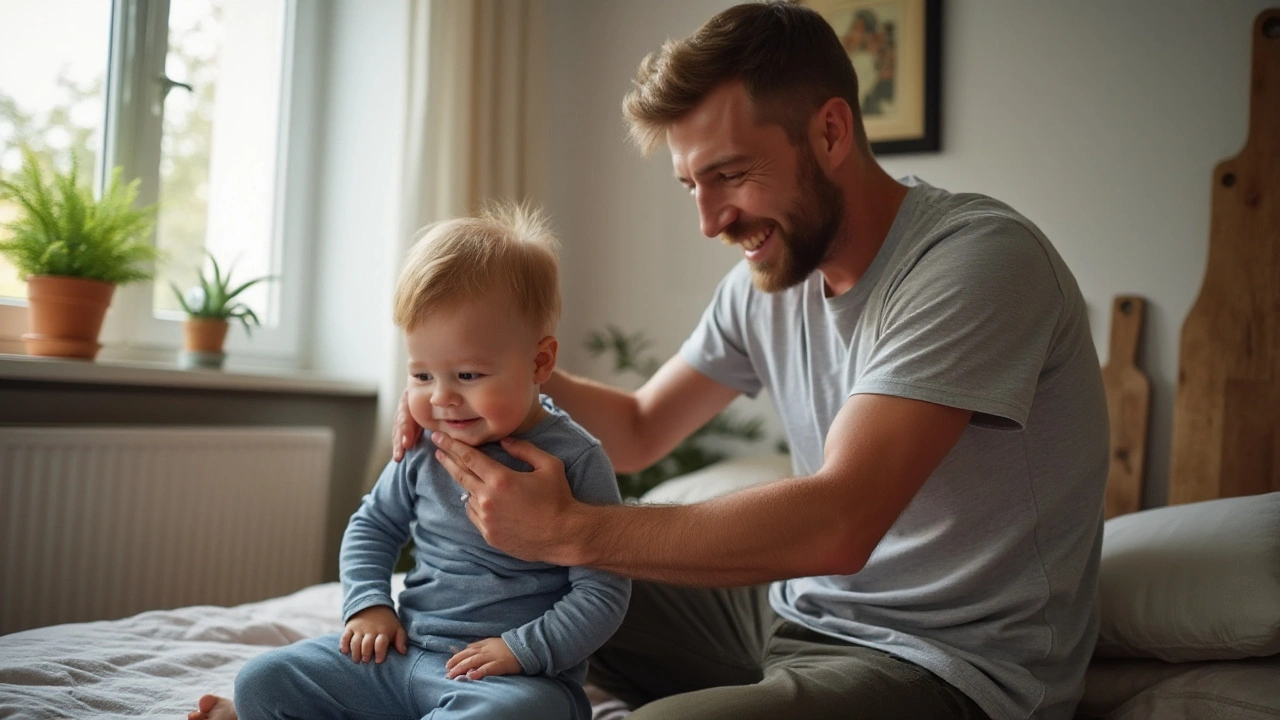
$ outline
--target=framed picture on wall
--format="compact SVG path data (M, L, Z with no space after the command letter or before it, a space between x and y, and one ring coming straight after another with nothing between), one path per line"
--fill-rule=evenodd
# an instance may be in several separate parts
M940 147L940 0L801 0L803 4L815 9L832 25L848 53L858 77L861 111L872 149L877 154L938 151Z

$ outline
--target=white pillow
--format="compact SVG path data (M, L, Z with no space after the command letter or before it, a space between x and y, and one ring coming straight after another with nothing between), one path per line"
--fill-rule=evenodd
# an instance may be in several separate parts
M726 459L693 472L670 479L653 488L643 495L640 502L666 504L688 504L698 502L754 485L787 477L793 474L789 455L775 454L762 456Z
M1158 508L1107 520L1101 558L1100 579L1101 627L1096 653L1099 657L1149 657L1174 662L1268 656L1280 652L1280 491L1263 495L1231 498Z

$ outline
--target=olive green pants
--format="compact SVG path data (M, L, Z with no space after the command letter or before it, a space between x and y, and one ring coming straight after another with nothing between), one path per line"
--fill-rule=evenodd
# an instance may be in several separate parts
M768 604L767 587L710 589L680 587L634 581L631 604L621 629L591 658L589 680L636 710L630 720L858 719L913 720L987 718L981 709L969 698L927 670L883 652L842 642L781 619Z

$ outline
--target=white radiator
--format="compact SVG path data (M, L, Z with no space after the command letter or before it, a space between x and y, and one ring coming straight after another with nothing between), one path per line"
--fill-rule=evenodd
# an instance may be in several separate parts
M293 591L322 579L333 432L329 428L213 427L167 428L138 427L0 428L0 633L56 623L118 618L146 610L197 604L233 605Z

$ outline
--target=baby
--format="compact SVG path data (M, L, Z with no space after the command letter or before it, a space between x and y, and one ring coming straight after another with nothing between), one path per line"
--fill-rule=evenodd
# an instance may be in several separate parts
M234 701L206 694L190 719L257 718L504 718L539 719L590 718L590 707L582 687L588 658L618 628L629 602L630 582L599 571L521 561L490 547L467 517L467 496L434 457L433 430L474 446L508 466L529 469L495 442L508 436L527 440L563 460L574 496L591 503L620 502L615 476L601 445L538 391L555 367L558 345L553 334L560 310L556 245L538 214L503 205L478 216L435 223L411 249L396 289L394 319L404 333L408 354L408 406L413 419L428 431L402 462L389 464L348 524L340 550L344 632L301 641L251 659L236 677ZM401 547L412 537L415 559L396 610L390 592L391 573Z

